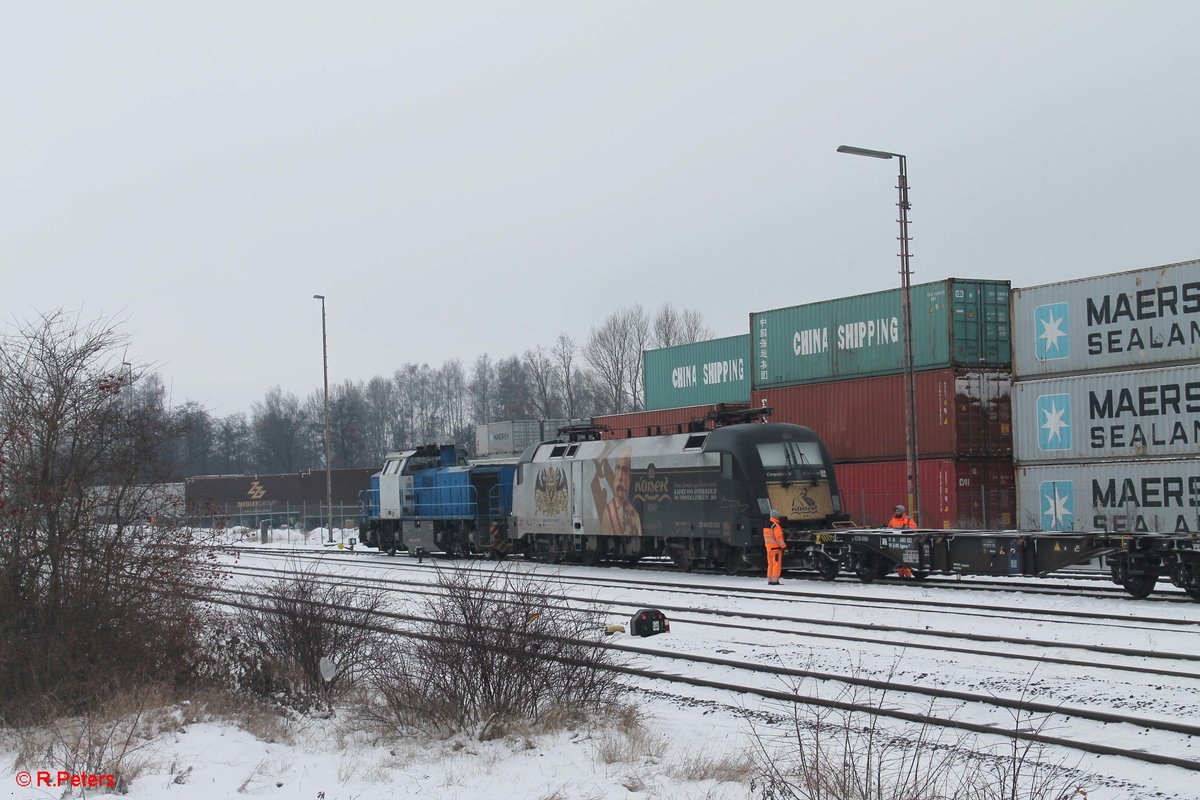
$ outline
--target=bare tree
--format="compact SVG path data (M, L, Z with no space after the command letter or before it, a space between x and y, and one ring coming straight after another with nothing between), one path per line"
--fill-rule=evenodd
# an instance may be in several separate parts
M573 338L564 333L560 333L553 349L552 354L562 392L563 409L567 417L573 419L579 416L580 410L577 404L578 391L577 387L578 377L578 370L575 366L577 350L577 345Z
M701 313L695 309L685 309L681 312L682 326L682 335L680 343L690 343L708 340L713 338L713 332L704 322Z
M529 381L534 412L539 419L551 419L561 417L562 407L559 396L560 379L555 369L555 364L542 346L538 344L536 348L526 351L522 358Z
M476 424L484 424L493 421L495 409L494 400L495 371L490 358L488 354L484 353L477 358L473 365L469 387L472 397L472 416Z
M465 372L461 361L456 359L445 363L438 371L438 393L444 410L441 441L446 442L452 441L463 450L470 449L474 444L474 430L470 423L470 397Z
M0 340L0 530L0 705L0 717L11 720L16 716L94 707L115 687L151 678L166 682L185 677L199 651L198 639L205 627L195 596L203 597L204 587L196 583L206 553L191 533L172 524L182 511L173 496L155 486L164 476L162 453L179 430L159 414L147 414L129 399L140 368L122 366L127 340L107 319L88 324L58 311L17 329Z
M660 348L701 341L712 338L712 333L704 323L700 312L694 309L677 310L669 302L658 309L653 318L651 347Z
M596 385L600 391L601 410L607 413L617 413L638 408L641 403L642 388L641 367L641 354L649 339L650 325L649 318L641 304L610 313L598 327L593 327L581 352L594 372Z
M650 345L651 337L649 316L642 305L637 304L623 312L628 333L626 340L626 358L629 366L627 374L628 393L631 405L628 410L640 410L643 406L643 352Z
M427 364L416 364L410 363L402 366L395 376L397 387L398 400L406 421L407 436L411 443L418 444L431 443L437 441L441 432L443 410L437 391L435 371Z
M582 350L583 356L595 374L598 385L602 390L601 407L605 413L614 413L624 410L627 403L626 387L628 367L627 358L626 331L619 312L613 312L597 327L592 328Z
M367 451L373 464L380 464L387 453L397 449L402 440L402 435L397 422L397 402L395 384L385 378L375 376L367 382L364 392L365 414L364 429Z

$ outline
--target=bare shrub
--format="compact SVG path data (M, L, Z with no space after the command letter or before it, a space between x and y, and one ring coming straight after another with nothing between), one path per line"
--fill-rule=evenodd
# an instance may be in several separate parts
M1064 800L1087 797L1077 785L1077 772L1063 765L1038 762L1045 749L1013 738L1014 746L1007 756L981 745L979 737L931 724L905 723L889 726L877 711L888 706L887 691L847 685L834 699L842 708L799 702L788 705L788 728L782 733L769 735L756 726L752 732L756 750L754 774L751 784L765 800L1040 800ZM1019 714L1014 717L1014 734L1031 720ZM802 696L806 680L789 687L793 693ZM925 712L932 716L938 708L932 700Z
M181 525L178 499L159 487L165 476L164 448L180 431L148 377L123 361L128 341L106 320L86 324L59 311L0 337L0 719L20 723L47 697L57 703L54 714L73 714L96 708L124 686L144 680L184 683L191 677L205 620L199 601L212 585L198 579L212 554L209 540Z
M395 638L384 647L370 674L369 687L375 700L362 709L366 718L386 731L415 731L443 737L467 729L482 740L502 736L513 723L538 719L566 708L585 715L605 706L617 689L615 674L606 668L614 663L614 654L599 641L604 617L601 609L586 605L558 605L536 578L500 565L486 575L468 571L444 570L437 577L437 593L421 601L418 613L422 619L410 636Z
M382 590L369 588L350 588L299 569L296 574L255 587L243 601L248 607L238 611L231 639L223 650L230 678L235 688L273 699L291 707L305 709L319 706L350 686L367 671L381 644L378 617L384 605ZM336 674L327 682L322 675L319 664L326 657L336 665Z

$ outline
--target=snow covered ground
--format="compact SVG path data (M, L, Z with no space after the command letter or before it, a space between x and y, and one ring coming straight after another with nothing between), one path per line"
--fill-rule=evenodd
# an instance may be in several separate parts
M358 800L413 798L465 799L567 798L709 798L716 800L747 797L747 786L741 782L690 781L680 774L701 753L726 754L742 746L738 723L728 719L707 720L701 712L679 713L667 705L652 703L654 740L630 742L620 731L581 728L547 735L513 736L484 743L461 736L447 741L402 740L376 745L347 728L344 719L308 719L294 725L288 742L265 742L229 723L213 722L189 725L149 743L136 754L148 764L132 783L128 797L149 800L218 800L222 798L256 797ZM15 783L15 770L5 770L6 798L48 798L61 796L59 789L21 789Z
M642 709L643 725L631 738L627 728L590 726L549 733L528 732L485 743L470 739L371 741L342 712L331 719L304 718L289 724L286 735L269 742L222 720L191 723L144 744L138 755L146 764L130 787L128 796L147 800L252 796L299 798L469 798L571 800L578 798L746 798L763 796L744 767L755 748L755 734L768 737L786 730L788 709L752 695L631 679L627 700ZM986 656L934 656L877 645L822 644L791 623L779 625L771 641L751 640L744 631L721 632L676 615L670 634L650 640L623 640L691 653L758 651L775 660L821 655L830 662L850 662L871 673L886 672L899 662L901 672L932 675L986 684L998 669ZM1075 669L1030 661L1024 674L1010 661L999 693L1021 685L1034 670L1039 687L1074 705L1083 697L1113 698L1113 708L1132 706L1151 716L1192 716L1200 691L1200 679L1096 679ZM1130 759L1048 749L1042 760L1079 769L1088 800L1195 799L1198 773L1177 767L1150 766ZM806 594L878 595L883 614L908 616L934 630L957 630L964 626L962 616L925 607L916 612L885 609L888 597L922 597L968 602L936 587L841 584L794 580L784 586L791 601L738 597L739 590L760 584L747 578L687 575L687 584L707 584L728 593L727 604L747 612L795 615ZM1200 606L1062 597L1031 597L996 591L990 600L998 605L1021 603L1047 609L1106 608L1114 614L1169 614L1197 623L1179 630L1153 633L1116 627L1117 635L1176 653L1200 651ZM721 600L671 589L672 577L639 572L637 578L663 582L658 587L612 590L613 599L708 609ZM434 580L433 573L402 569L411 559L366 558L331 553L320 566L354 575ZM995 625L1033 640L1086 641L1091 634L1067 620L1026 620L1000 615ZM0 742L5 798L61 797L60 789L18 786L14 742ZM324 533L274 532L275 547L323 550ZM620 571L560 566L553 573L611 578ZM826 619L855 619L854 609L821 600ZM712 674L706 664L673 661L671 670ZM246 553L240 563L278 567L282 564ZM719 767L735 780L691 779ZM28 770L55 770L54 764L29 764ZM1189 741L1177 757L1193 756ZM590 586L587 597L608 593ZM335 532L335 541L352 537L348 532ZM531 570L550 570L543 565L522 565ZM782 677L774 688L788 688Z

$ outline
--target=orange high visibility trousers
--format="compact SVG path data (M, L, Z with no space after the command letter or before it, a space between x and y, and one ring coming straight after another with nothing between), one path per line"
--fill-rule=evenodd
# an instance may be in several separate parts
M767 550L767 579L771 582L776 582L780 580L782 565L782 558L783 548L775 547L769 547Z

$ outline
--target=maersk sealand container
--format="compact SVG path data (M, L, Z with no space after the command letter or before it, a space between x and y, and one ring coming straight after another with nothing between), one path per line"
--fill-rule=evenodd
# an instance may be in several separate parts
M896 289L751 314L752 388L757 389L896 373L903 371L903 354L901 289ZM954 367L1007 368L1012 360L1009 326L1009 281L946 280L911 286L913 366L916 371Z
M724 403L745 403L749 401L751 359L749 334L643 351L644 406L647 411Z
M1119 461L1187 457L1200 453L1200 363L1183 366L1065 376L1016 382L1012 390L1012 410L1016 459L1020 464Z
M1014 378L1019 380L1056 375L1119 370L1200 361L1200 259L1167 265L1013 290Z

